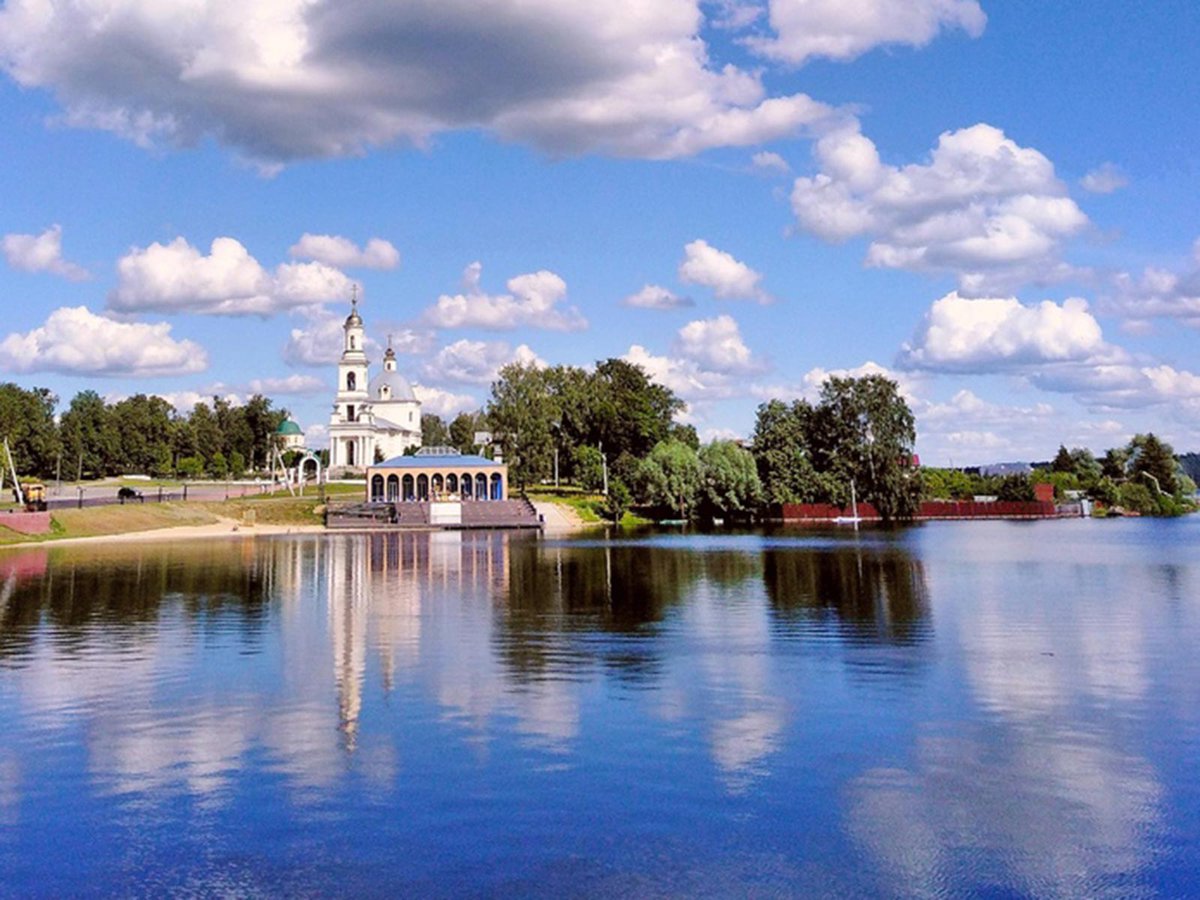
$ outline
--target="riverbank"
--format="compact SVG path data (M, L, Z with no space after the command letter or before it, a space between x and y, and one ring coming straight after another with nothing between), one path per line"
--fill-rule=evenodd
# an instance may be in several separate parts
M228 501L130 504L77 509L56 510L51 513L49 531L43 534L23 534L4 526L4 517L0 516L0 547L22 547L105 541L190 540L221 536L251 536L324 531L321 508L316 498L248 498Z

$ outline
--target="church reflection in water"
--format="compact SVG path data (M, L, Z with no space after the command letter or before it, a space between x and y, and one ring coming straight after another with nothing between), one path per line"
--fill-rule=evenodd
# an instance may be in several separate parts
M296 785L318 787L336 784L349 758L387 779L410 715L431 716L443 739L481 748L500 738L568 759L587 730L602 735L606 724L587 720L583 711L588 692L627 696L663 728L687 721L705 735L711 759L727 789L736 792L770 771L792 721L787 655L774 652L780 643L794 643L817 655L836 643L835 665L879 671L878 648L909 648L893 668L918 671L929 617L923 571L909 556L888 550L783 548L753 541L730 548L649 542L558 540L501 532L390 533L61 551L8 560L0 625L0 662L34 658L55 706L85 708L105 720L92 730L95 746L126 785L169 781L174 752L191 753L188 787L216 792L243 752L258 745ZM143 710L126 708L118 694L98 696L94 685L55 674L72 656L92 658L123 656L126 676L149 698ZM173 697L160 686L180 678L196 686L203 707L171 725ZM237 657L178 652L191 646L236 647ZM256 694L243 689L244 680L273 685Z

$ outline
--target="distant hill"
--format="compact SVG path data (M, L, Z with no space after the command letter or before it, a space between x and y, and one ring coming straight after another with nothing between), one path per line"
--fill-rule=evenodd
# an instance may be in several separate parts
M1196 482L1200 484L1200 453L1193 452L1184 454L1177 457L1185 473Z

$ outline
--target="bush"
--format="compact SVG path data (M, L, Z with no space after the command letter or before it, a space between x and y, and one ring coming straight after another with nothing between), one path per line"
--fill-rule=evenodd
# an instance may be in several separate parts
M603 512L606 517L615 523L619 523L628 509L631 501L631 495L629 490L621 480L610 480L609 491L604 503Z
M1151 514L1157 512L1157 505L1154 497L1144 484L1137 482L1130 482L1120 486L1118 493L1118 501L1120 506L1127 510L1143 514Z

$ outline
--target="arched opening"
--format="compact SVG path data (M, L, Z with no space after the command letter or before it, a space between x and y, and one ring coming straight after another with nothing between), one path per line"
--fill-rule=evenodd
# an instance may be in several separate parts
M347 391L356 391L356 375L353 371L347 374Z
M446 493L452 496L459 492L458 477L452 473L446 476Z
M356 447L355 443L351 438L345 441L346 455L346 465L351 467L356 465Z
M355 422L355 407L352 403L346 406L346 417L348 422Z
M472 497L472 491L473 479L471 473L463 473L460 480L460 486L461 496L463 500L470 500Z
M440 474L434 474L431 479L431 490L435 499L441 499L444 491L444 477Z
M400 483L397 475L393 474L388 476L387 483L387 500L390 502L397 502L400 497Z
M402 496L405 501L411 501L415 499L415 491L413 478L410 474L403 475L403 487Z
M429 501L429 480L428 476L424 474L420 474L417 478L417 499L421 501Z
M502 494L502 479L498 472L491 475L491 486L490 499L495 500L499 500L503 499Z
M384 500L384 479L382 475L376 474L371 478L371 489L370 494L372 502L379 502Z
M488 484L486 476L482 473L477 473L475 479L474 492L476 499L483 500L488 499Z

